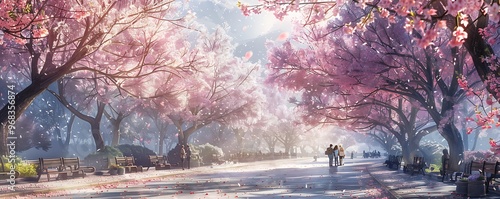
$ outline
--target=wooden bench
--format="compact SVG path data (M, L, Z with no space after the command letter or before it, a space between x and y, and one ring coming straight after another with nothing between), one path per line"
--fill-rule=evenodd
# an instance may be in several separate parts
M385 163L388 168L392 168L399 169L402 161L402 156L390 155L389 156Z
M414 156L412 164L407 164L406 169L408 171L412 174L410 175L414 175L415 172L422 172L423 175L425 175L425 170L424 172L425 166L425 162L423 157Z
M72 177L85 177L86 173L90 173L95 172L95 168L94 167L82 166L80 164L80 160L77 156L76 158L62 158L64 167L65 167L65 170L69 170L69 171L72 175Z
M161 170L170 169L171 167L171 166L167 161L165 156L151 155L148 156L150 163L150 165L155 167L155 170ZM151 166L148 166L147 170L149 170L149 167Z
M488 192L489 186L490 184L498 178L500 178L500 162L474 161L473 159L471 162L466 164L464 170L463 177L469 177L472 173L473 171L477 171L484 176L486 180L485 181L486 192Z
M489 184L494 180L492 179L498 178L500 175L498 175L499 170L498 170L500 166L498 165L500 164L497 160L497 162L486 162L486 160L483 164L483 175L485 176L486 182L486 193L488 193Z
M66 179L67 177L68 171L65 170L63 165L62 158L39 158L39 163L37 171L38 175L38 180L37 178L38 183L40 181L41 175L46 174L47 176L47 180L50 181L50 175L53 174L58 174L57 180L58 179Z
M463 177L469 177L471 175L472 171L480 171L478 172L482 173L484 165L484 161L476 161L472 160L469 164L466 165L463 175Z
M137 165L135 165L134 157L132 156L126 156L122 157L115 157L115 161L118 166L122 166L125 167L126 173L136 172L141 171L142 173L142 167L139 168Z

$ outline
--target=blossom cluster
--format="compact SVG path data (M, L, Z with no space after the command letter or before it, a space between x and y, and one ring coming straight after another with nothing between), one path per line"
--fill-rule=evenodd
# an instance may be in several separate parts
M17 43L22 44L26 43L23 38L27 38L32 37L37 38L44 37L48 35L48 30L44 27L44 23L47 17L35 7L32 4L26 3L30 1L4 0L6 1L0 1L0 28L4 34L4 35L0 44L7 40L11 40ZM27 32L27 27L34 27L33 34Z

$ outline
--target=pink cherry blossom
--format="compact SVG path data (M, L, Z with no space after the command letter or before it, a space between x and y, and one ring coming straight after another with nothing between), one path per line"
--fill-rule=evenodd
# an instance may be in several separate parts
M453 36L451 41L450 39L449 45L453 47L459 46L463 44L467 38L468 36L467 32L465 31L463 27L459 26L453 33Z
M287 32L283 32L278 36L277 41L282 41L286 40L289 36L289 33Z
M244 58L246 59L244 60L248 60L253 56L253 52L251 51L247 51L245 54Z

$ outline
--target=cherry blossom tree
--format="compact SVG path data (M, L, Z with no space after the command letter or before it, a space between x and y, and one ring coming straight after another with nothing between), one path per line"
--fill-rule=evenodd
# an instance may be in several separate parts
M145 117L145 113L138 111L126 118L127 122L125 122L123 126L123 130L121 133L121 140L131 144L140 145L146 147L151 144L152 144L154 140L158 137L158 132L154 125L154 120L149 117Z
M298 104L301 106L306 106L307 110L306 114L319 114L326 118L321 122L329 123L356 131L370 131L375 129L383 133L375 134L366 134L372 137L390 152L393 146L388 144L384 138L390 137L387 134L394 136L394 138L401 147L403 158L408 163L411 159L411 152L419 150L419 144L422 138L431 132L423 130L421 128L429 123L430 118L425 110L413 104L403 96L397 96L389 94L385 92L378 92L369 94L349 93L348 98L342 97L333 100L329 103L325 103L321 102L322 99L334 98L332 97L326 97L316 96L320 101L315 101L315 107L311 108L309 102L302 102Z
M175 132L172 121L168 117L168 113L172 110L168 108L165 98L155 98L153 99L146 99L144 103L142 108L136 110L136 112L140 115L148 116L152 119L153 123L156 128L157 132L156 132L158 140L158 155L166 155L164 149L168 139L172 143L177 142L177 137L175 137ZM168 101L168 104L176 105L172 101ZM161 103L155 103L155 101L161 101ZM167 145L167 149L172 148Z
M93 138L95 142L96 150L104 149L105 144L101 130L101 120L104 114L106 103L94 96L98 96L98 86L95 81L84 81L66 80L60 79L58 82L58 92L50 91L64 106L70 110L72 114L84 121L89 123L91 131L90 131ZM96 107L92 106L95 102ZM94 116L90 115L94 114Z
M139 108L142 100L130 96L124 97L116 92L116 96L106 105L107 109L104 110L104 116L109 120L112 131L112 135L111 146L115 146L119 145L120 137L120 132L121 134L120 127L123 120Z
M482 80L489 86L485 87L496 99L500 98L498 87L498 61L495 55L499 53L491 46L500 43L497 39L499 35L498 29L500 20L500 3L496 1L486 0L469 1L461 0L447 0L403 1L381 0L346 1L330 1L287 0L283 1L262 1L258 4L250 5L237 2L244 15L257 14L264 12L271 12L280 20L289 15L298 16L296 20L305 26L313 24L321 24L336 17L345 18L343 10L347 9L356 10L361 10L362 15L345 22L339 29L348 34L366 31L366 27L378 19L383 19L393 24L404 20L406 32L413 37L410 39L423 48L436 46L435 42L439 42L439 36L443 35L442 30L446 29L450 34L446 34L450 38L447 45L466 48L473 61L475 67Z
M299 121L300 117L295 117L293 107L287 107L283 104L275 110L277 112L270 112L273 114L274 120L269 120L271 127L267 129L265 138L267 137L266 141L270 147L274 147L271 144L273 141L281 144L284 149L284 154L291 154L293 147L298 147L299 144L303 137L307 135L307 130L306 126Z
M325 122L325 115L332 115L340 119L358 111L353 105L360 104L368 104L379 105L373 99L380 101L379 97L393 95L392 100L403 98L419 109L424 109L437 124L439 133L446 139L450 147L451 161L454 166L458 165L464 150L461 134L453 122L456 103L464 99L464 92L459 88L458 80L461 75L474 77L470 65L472 61L467 55L465 49L448 46L449 41L445 34L435 41L436 48L421 48L413 41L413 37L405 34L405 24L401 22L395 24L391 24L383 20L376 20L365 26L364 32L354 34L348 37L336 30L344 27L346 21L364 16L364 11L346 9L342 19L333 20L326 24L312 24L302 30L281 45L269 44L269 67L275 70L269 80L289 89L299 91L303 94L300 101L306 112L321 112L315 116L304 118L309 122ZM329 108L328 104L337 104Z
M401 149L395 135L390 132L386 132L383 128L375 128L374 130L367 132L367 135L371 137L384 148L387 153L391 155L395 155L400 153Z
M184 78L183 82L186 94L187 100L182 112L189 115L174 114L170 114L170 118L178 128L179 132L179 144L185 144L188 138L195 130L214 122L230 125L231 128L248 128L248 122L252 123L252 118L258 117L259 105L262 98L262 94L260 94L256 80L258 65L246 62L242 58L237 58L232 54L233 48L230 40L222 29L218 29L213 33L208 35L204 42L200 42L200 47L206 56L203 67L199 67L189 78ZM183 131L181 127L185 121L192 124L187 126L187 131Z
M199 36L196 48L200 54L205 54L204 58L197 60L199 64L195 65L195 69L188 75L182 76L184 77L175 83L182 88L181 93L177 96L180 102L168 113L168 117L177 129L178 145L168 156L177 159L178 155L177 150L180 145L186 145L190 136L198 130L214 122L223 125L227 125L229 128L246 130L259 115L260 110L259 108L263 98L262 94L258 88L258 65L247 62L243 59L234 56L233 52L235 48L230 39L222 28L217 28L215 31Z
M156 72L175 73L187 69L196 58L196 54L190 51L190 45L185 35L192 30L186 29L189 18L183 18L180 10L170 1L153 0L137 1L108 1L100 0L67 2L55 0L41 1L36 0L19 2L10 0L0 2L1 8L0 13L1 17L0 29L3 33L2 43L8 46L10 53L15 54L22 63L12 67L2 66L3 70L19 70L28 76L22 76L17 79L25 78L29 80L19 82L30 82L16 88L15 103L15 117L18 118L37 96L51 84L63 77L70 77L77 71L89 71L107 79L127 92L125 85L132 84L129 80L134 77L142 77ZM0 143L2 147L0 152L6 153L5 143L7 134L5 125L2 129ZM5 124L7 120L7 106L5 103L0 114L0 123ZM13 74L8 71L4 74Z
M254 5L248 5L237 2L244 15L258 14L264 11L274 13L277 19L282 19L286 16L298 13L298 21L305 26L322 23L336 17L345 17L342 12L343 9L353 9L353 5L363 10L363 15L346 22L339 30L349 34L356 32L365 32L366 26L378 19L384 19L393 24L403 20L408 34L412 36L412 40L422 48L431 47L437 47L433 44L439 41L438 37L443 35L442 30L446 29L449 33L449 45L453 47L457 46L466 49L471 57L477 72L484 83L491 96L484 98L500 99L500 88L499 84L500 76L498 72L499 62L497 57L499 40L500 2L488 0L466 1L462 0L414 1L369 0L363 1L305 1L267 1ZM491 113L477 116L477 123L486 128L499 120ZM461 87L468 89L466 81L461 81L465 84Z

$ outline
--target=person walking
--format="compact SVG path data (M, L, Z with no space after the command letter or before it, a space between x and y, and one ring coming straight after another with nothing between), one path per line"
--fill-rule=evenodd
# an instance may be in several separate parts
M186 157L186 153L184 145L181 145L180 153L178 154L180 154L180 158L181 162L182 170L184 170L184 161Z
M330 146L326 149L325 154L326 155L328 156L329 160L329 166L332 167L333 165L333 158L334 154L333 154L334 152L332 147L334 146L331 143Z
M443 149L442 153L443 153L441 160L442 166L440 170L440 173L442 177L442 181L443 183L445 179L448 174L449 160L449 156L448 149Z
M335 145L333 149L333 154L335 162L335 166L339 166L339 150L337 145Z
M187 168L190 169L190 165L191 151L189 145L186 145L186 156L187 164Z
M340 164L338 165L344 165L344 164L343 160L345 156L345 152L344 149L341 144L338 145L339 149L339 154Z

